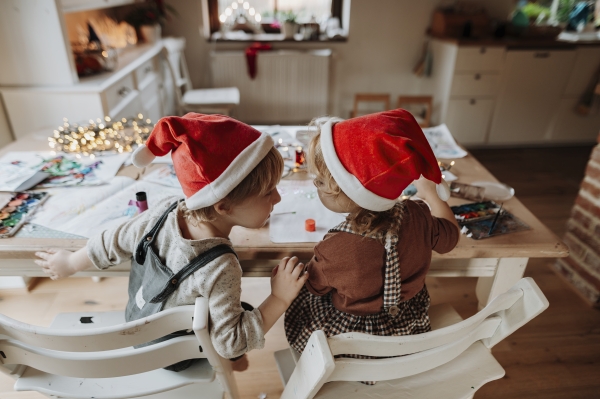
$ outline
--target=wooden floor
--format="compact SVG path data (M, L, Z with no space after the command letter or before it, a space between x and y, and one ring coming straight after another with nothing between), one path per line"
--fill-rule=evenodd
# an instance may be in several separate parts
M504 379L487 384L475 394L475 398L600 398L600 311L588 307L570 287L554 273L549 266L553 260L534 260L529 263L525 275L534 278L550 301L550 308L494 348L493 353L506 370ZM562 235L592 147L575 147L571 148L502 150L479 150L471 152L501 181L512 186L523 203L558 235ZM73 279L58 281L44 280L29 293L18 290L0 290L0 313L26 322L48 325L56 313L87 309L97 311L123 309L126 303L127 280L123 278L109 278L95 284L89 278ZM282 387L271 352L287 347L281 319L267 336L266 350L250 352L250 370L235 374L244 399L257 399L262 392L270 399L279 398ZM450 302L464 318L476 313L475 278L429 278L427 282L433 303ZM254 304L259 304L268 292L268 278L250 278L243 281L243 299ZM0 374L0 399L42 398L39 394L26 392L16 393L12 391L12 380Z

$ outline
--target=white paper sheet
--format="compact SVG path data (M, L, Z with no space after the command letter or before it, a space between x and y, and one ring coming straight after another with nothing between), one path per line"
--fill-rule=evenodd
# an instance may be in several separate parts
M461 158L466 156L468 153L458 146L451 133L445 124L441 124L441 125L422 129L436 157L437 158L446 159Z
M126 187L79 215L73 218L56 229L62 231L87 237L89 237L104 230L112 228L133 218L129 211L129 200L135 200L135 193L141 191L146 192L149 210L161 200L169 196L177 195L183 198L183 193L181 189L168 187L144 181L138 181Z
M134 179L123 176L115 176L109 183L97 186L87 187L69 187L45 189L50 195L48 199L44 202L32 217L31 222L32 223L57 230L61 230L64 225L76 217L93 208L103 201L135 183Z
M282 198L281 202L275 206L270 219L269 233L271 241L275 243L314 242L321 241L329 229L337 225L345 220L345 214L338 214L327 209L319 200L316 189L310 180L287 180L281 182L278 188ZM314 219L316 223L316 232L307 232L304 227L306 219Z
M158 168L142 178L143 181L159 184L169 187L181 189L181 185L176 176L173 165L166 165Z

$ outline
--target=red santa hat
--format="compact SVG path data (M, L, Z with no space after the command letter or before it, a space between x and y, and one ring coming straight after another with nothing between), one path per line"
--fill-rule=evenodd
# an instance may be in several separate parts
M140 168L149 165L156 156L163 156L171 152L175 172L186 197L186 206L192 210L214 205L232 191L260 162L268 153L274 144L270 136L232 118L221 115L206 115L194 113L189 113L182 117L171 116L160 119L157 123L145 144L137 148L132 156L133 164Z
M320 118L317 122L320 126L321 135L320 142L325 162L334 179L345 194L357 204L363 208L375 211L384 211L392 208L406 187L422 175L437 184L437 194L445 201L449 196L449 190L443 179L436 158L418 123L407 110L397 109L344 120L337 118Z

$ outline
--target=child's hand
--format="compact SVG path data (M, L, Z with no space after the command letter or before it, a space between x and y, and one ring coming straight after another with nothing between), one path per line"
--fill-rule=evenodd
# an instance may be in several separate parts
M429 203L439 199L436 189L436 184L422 176L413 183L417 189L417 195L424 200Z
M70 261L73 254L74 253L66 250L48 249L50 250L37 252L34 254L41 259L35 260L35 263L42 266L44 272L53 280L64 278L69 276L78 271L72 266Z
M298 262L298 257L287 258L286 256L273 271L271 279L271 295L282 301L288 307L296 297L307 279L308 279L308 273L304 271L304 264Z

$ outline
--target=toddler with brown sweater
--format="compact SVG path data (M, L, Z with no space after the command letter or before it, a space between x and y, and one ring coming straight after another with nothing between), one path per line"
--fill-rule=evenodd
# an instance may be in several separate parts
M313 331L322 329L328 337L350 331L384 336L417 334L431 331L428 313L430 299L424 282L429 269L433 250L439 253L450 252L460 239L458 225L450 208L442 198L447 199L450 193L442 179L436 159L419 125L409 112L398 109L342 121L337 118L321 118L315 121L319 131L312 139L308 153L309 168L316 177L314 181L321 201L331 211L348 214L346 221L333 228L314 249L314 256L307 266L309 279L285 314L285 330L290 346L301 353ZM405 188L414 181L420 198L426 201L398 200Z

